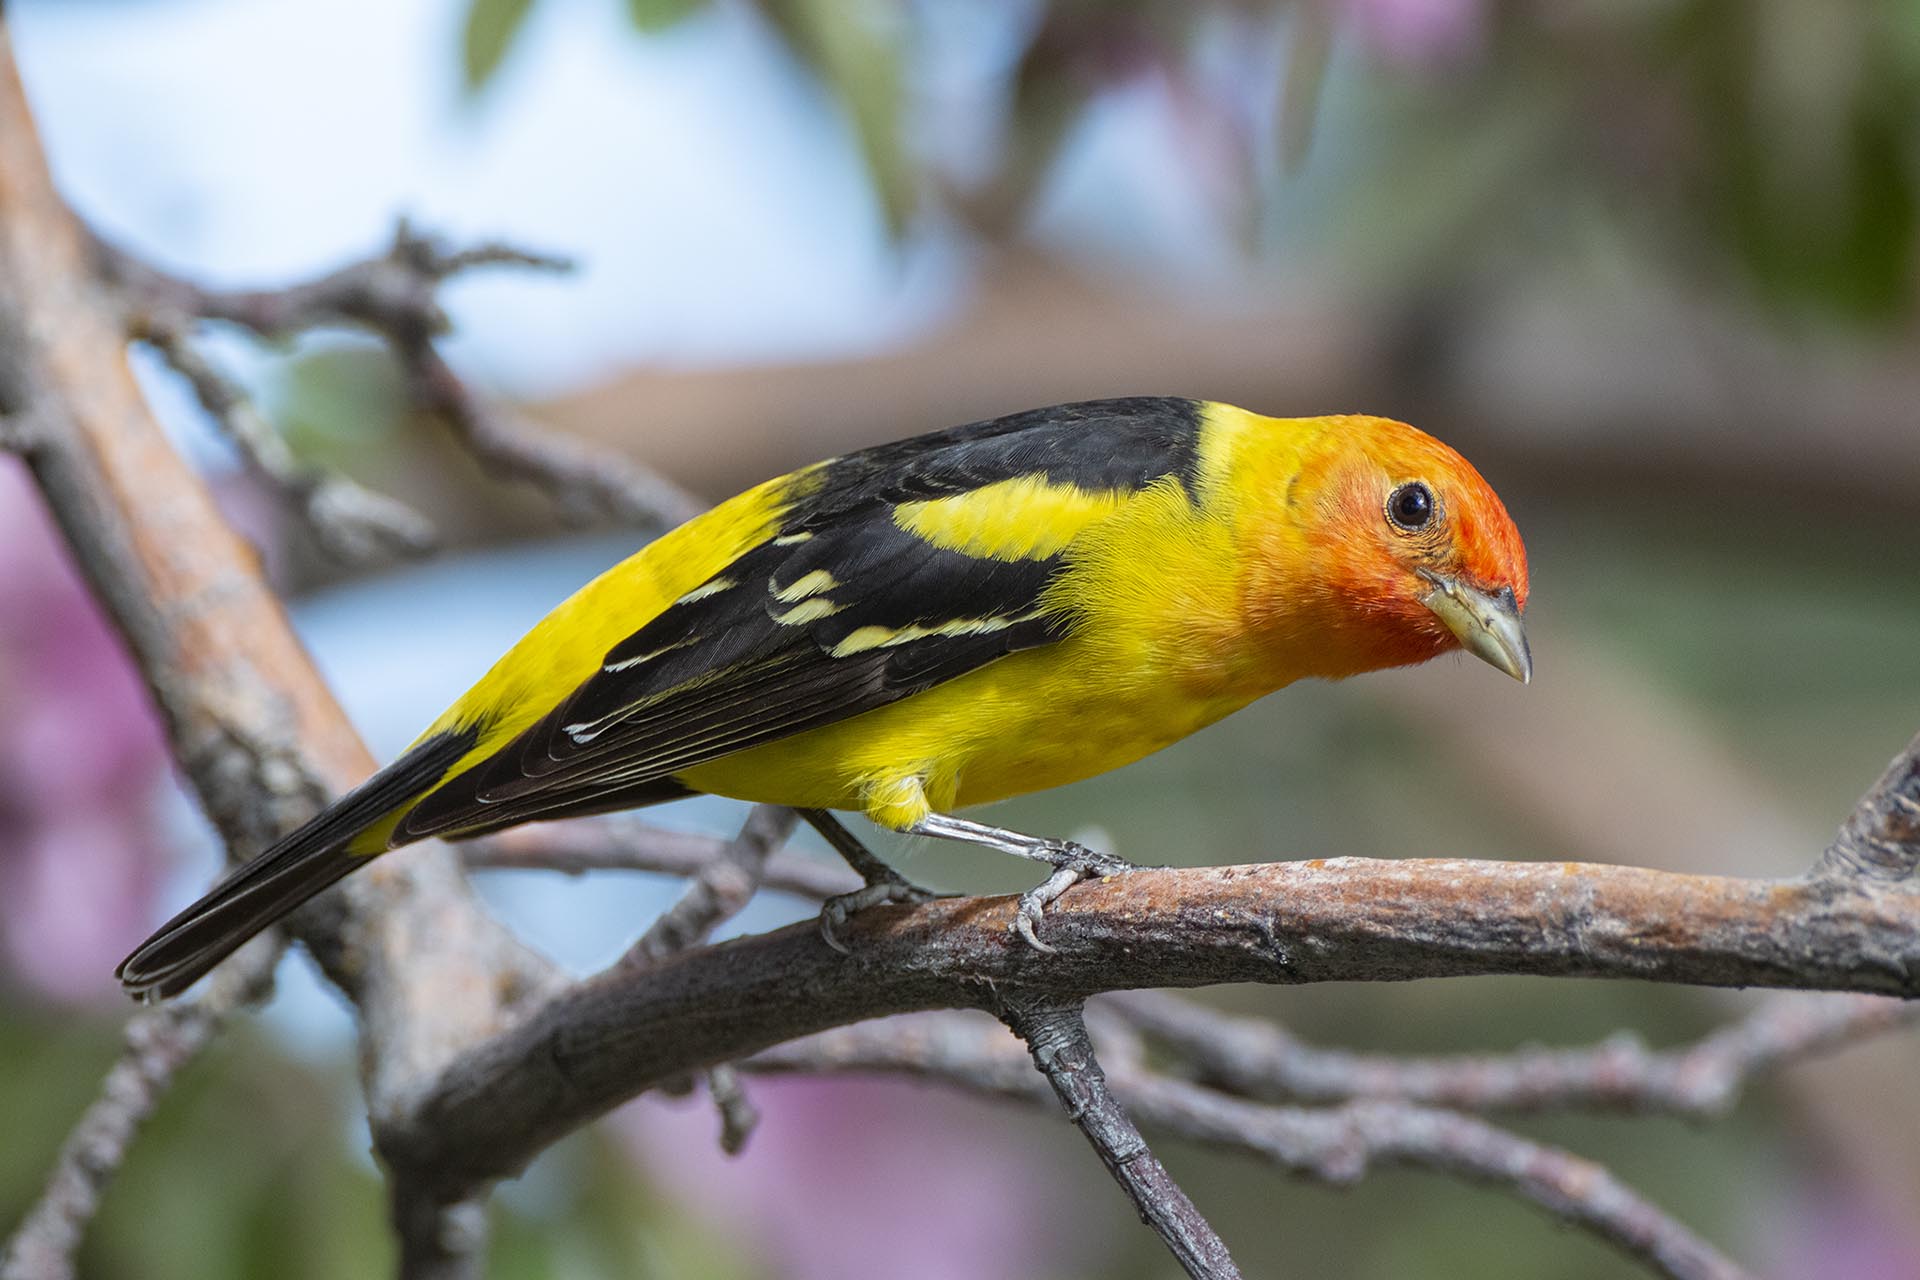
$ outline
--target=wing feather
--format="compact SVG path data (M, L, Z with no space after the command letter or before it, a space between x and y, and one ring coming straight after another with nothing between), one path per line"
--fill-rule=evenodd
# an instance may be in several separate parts
M1049 587L1066 567L1066 554L984 554L963 544L943 545L895 518L902 503L963 502L991 485L1001 487L980 502L1034 501L1033 520L1089 520L1164 476L1190 483L1197 423L1193 402L1140 400L1056 407L865 451L822 465L811 493L791 507L775 532L610 649L598 671L516 739L431 792L400 821L396 842L605 807L610 793L638 794L702 763L891 704L1019 650L1056 642L1078 621L1050 604ZM1064 547L1078 527L1068 524L1034 546ZM1113 503L1057 501L1062 492L1113 496ZM996 506L991 524L1009 524L1007 511Z

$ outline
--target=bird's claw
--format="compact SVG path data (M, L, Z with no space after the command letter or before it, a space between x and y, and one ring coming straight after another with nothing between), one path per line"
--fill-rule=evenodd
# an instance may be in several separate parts
M852 953L839 936L839 932L856 913L869 907L885 903L918 904L944 896L916 885L897 875L891 875L870 881L860 889L830 898L823 904L819 917L819 930L823 941L832 949L844 955Z
M1013 928L1029 946L1042 953L1052 954L1057 950L1040 939L1036 932L1047 907L1080 881L1127 873L1142 868L1115 855L1099 852L1074 842L1050 842L1046 852L1055 869L1046 881L1020 895Z

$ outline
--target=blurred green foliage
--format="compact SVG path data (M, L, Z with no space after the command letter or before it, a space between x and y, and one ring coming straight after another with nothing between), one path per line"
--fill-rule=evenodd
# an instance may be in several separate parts
M533 0L473 0L464 25L461 52L464 83L471 92L485 85L499 69L511 45L531 13Z
M708 0L626 0L626 13L635 30L649 34L667 30L704 6Z
M1396 216L1360 219L1431 244L1449 223L1448 187L1469 188L1476 206L1553 204L1584 193L1685 275L1725 268L1774 308L1878 325L1913 314L1920 157L1912 143L1920 108L1920 4L1679 1L1622 5L1435 4L1467 35L1440 36L1403 15L1404 32L1357 20L1359 4L1262 0L1193 4L1177 0L1057 0L1009 9L1020 37L1017 57L978 109L1005 118L988 171L959 178L951 157L914 135L940 5L899 0L756 0L755 9L841 105L890 226L900 233L931 203L992 238L1014 233L1046 188L1065 138L1105 94L1150 80L1161 87L1195 145L1185 149L1188 182L1218 182L1222 156L1230 166L1224 230L1238 240L1236 220L1257 224L1306 166L1331 65L1342 60L1372 101L1357 147L1362 188ZM466 87L482 92L524 27L533 0L470 0L462 51ZM706 0L627 0L631 26L645 37L667 31L706 7ZM1269 55L1264 75L1221 74L1220 46Z

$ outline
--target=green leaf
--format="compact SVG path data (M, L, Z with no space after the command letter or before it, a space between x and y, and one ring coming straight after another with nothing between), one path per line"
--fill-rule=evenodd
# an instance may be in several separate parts
M1278 135L1282 173L1296 175L1304 165L1315 130L1332 45L1334 18L1330 4L1309 3L1296 6L1291 16L1291 33L1285 75L1279 103Z
M1013 77L1008 110L1008 135L999 169L985 188L969 197L964 210L975 224L997 239L1007 237L1027 213L1052 172L1062 146L1099 86L1093 76L1064 54L1065 41L1048 39L1046 30L1030 44Z
M469 95L479 92L498 70L531 9L533 0L473 0L468 8L462 38L462 62L464 89Z
M904 20L896 0L796 0L769 8L771 17L844 105L891 230L900 233L914 206L914 175L903 140L902 119L905 109Z
M649 34L661 32L671 28L706 6L706 0L626 0L626 10L629 21L636 30Z

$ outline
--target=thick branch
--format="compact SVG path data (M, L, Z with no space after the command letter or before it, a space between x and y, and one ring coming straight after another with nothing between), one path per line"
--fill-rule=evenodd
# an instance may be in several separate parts
M1597 1108L1710 1117L1729 1110L1753 1075L1788 1061L1856 1042L1877 1033L1920 1022L1920 1005L1874 996L1786 996L1769 1001L1752 1014L1683 1048L1655 1053L1630 1033L1620 1033L1595 1046L1569 1049L1529 1048L1510 1053L1417 1057L1345 1051L1305 1043L1263 1018L1235 1017L1165 993L1140 991L1107 997L1100 1007L1118 1010L1132 1025L1167 1045L1205 1082L1226 1091L1260 1099L1329 1103L1357 1099L1394 1099L1471 1110L1533 1111L1563 1108Z
M1108 1086L1082 1018L1080 1004L1015 998L1000 1011L1004 1021L1027 1045L1034 1063L1068 1114L1134 1204L1143 1221L1158 1235L1188 1275L1200 1280L1238 1280L1240 1273L1222 1240L1156 1158Z
M374 764L303 652L252 553L223 522L203 485L170 446L140 396L126 365L120 301L94 280L91 248L52 187L7 41L0 35L0 347L0 412L25 414L35 426L26 458L86 577L130 648L163 716L176 760L233 855L252 854L371 772ZM361 1010L370 1104L377 1114L429 1076L455 1051L498 1026L510 1001L543 985L550 973L477 908L450 853L429 847L405 859L382 863L294 917L293 929Z
M1336 859L1239 867L1143 871L1079 886L1050 910L1046 935L1058 954L1042 956L1010 938L1013 899L946 900L863 912L849 928L850 958L830 952L810 923L663 961L644 976L607 972L562 993L514 1028L460 1058L383 1137L389 1154L456 1190L513 1172L556 1137L661 1080L833 1026L910 1009L988 1006L995 990L1030 990L1067 1000L1109 990L1239 981L1294 983L1501 973L1632 978L1709 985L1823 988L1920 996L1920 897L1911 886L1880 885L1877 893L1829 880L1758 881L1590 865Z

